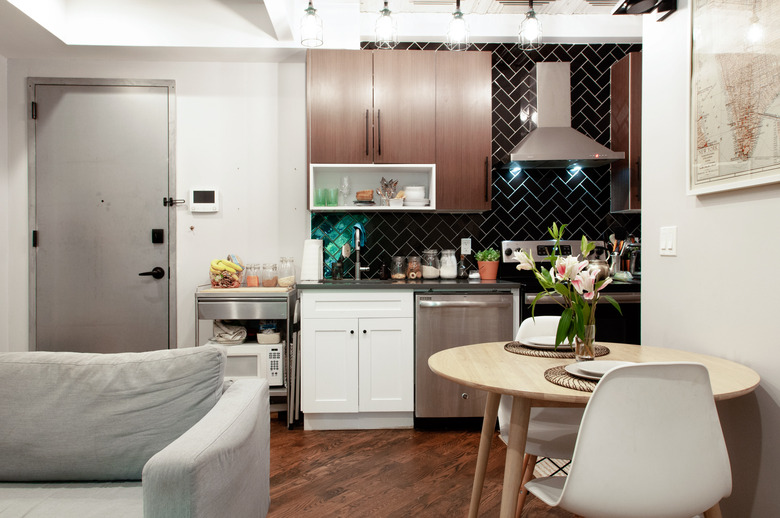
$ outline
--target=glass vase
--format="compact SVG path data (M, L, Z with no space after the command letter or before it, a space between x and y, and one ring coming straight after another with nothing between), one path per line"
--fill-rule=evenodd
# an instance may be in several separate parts
M585 330L584 337L575 336L575 357L576 361L591 361L595 359L595 325L586 325Z

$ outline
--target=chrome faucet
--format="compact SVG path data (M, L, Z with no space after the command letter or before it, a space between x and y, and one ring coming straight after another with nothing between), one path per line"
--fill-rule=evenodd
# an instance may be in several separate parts
M368 272L369 268L368 266L361 266L360 259L361 253L361 242L365 242L365 236L361 226L355 225L354 230L355 264L355 280L361 280L361 272Z

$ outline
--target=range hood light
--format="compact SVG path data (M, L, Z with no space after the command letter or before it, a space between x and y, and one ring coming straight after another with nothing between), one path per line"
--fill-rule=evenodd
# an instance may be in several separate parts
M512 178L516 177L521 171L522 173L522 167L516 162L510 162L509 165L508 170Z

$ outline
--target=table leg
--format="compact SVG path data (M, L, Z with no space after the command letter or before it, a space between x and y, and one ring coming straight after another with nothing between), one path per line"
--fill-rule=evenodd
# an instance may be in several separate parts
M514 396L513 398L506 458L500 513L500 518L514 518L516 510L519 491L522 480L522 467L530 413L530 400L524 397Z
M469 511L469 518L477 518L490 450L495 429L500 399L500 394L488 392L480 441L476 468Z

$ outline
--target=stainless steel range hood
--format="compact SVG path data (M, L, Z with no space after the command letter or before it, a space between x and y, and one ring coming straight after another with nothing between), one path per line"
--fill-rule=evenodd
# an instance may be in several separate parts
M614 152L571 127L570 62L541 62L535 64L537 80L537 129L531 131L510 153L510 162L515 162L524 169L539 168L552 168L576 166L585 167L596 167L624 158L624 152Z

